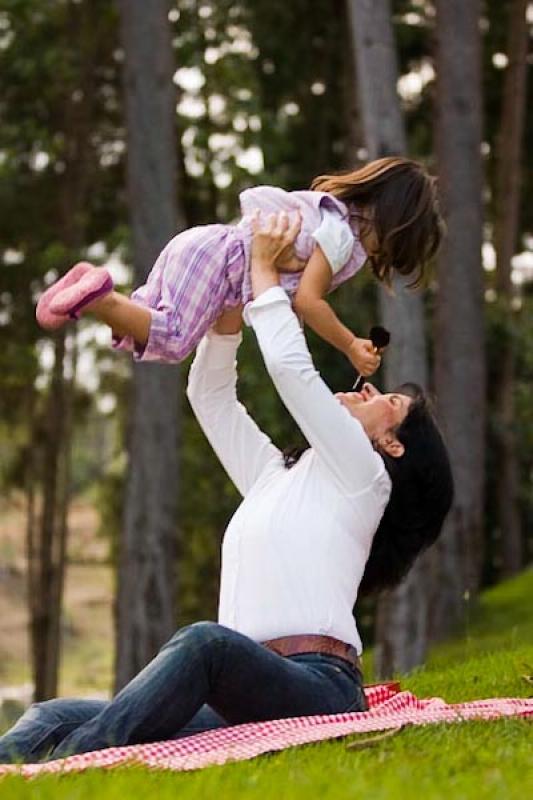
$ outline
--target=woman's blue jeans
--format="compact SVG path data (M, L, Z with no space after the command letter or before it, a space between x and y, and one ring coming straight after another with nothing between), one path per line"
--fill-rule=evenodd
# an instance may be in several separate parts
M248 722L315 714L329 714L364 710L366 706L360 671L340 658L314 653L283 657L241 634L214 622L199 622L181 629L163 646L156 657L110 701L103 701L63 698L33 704L4 736L0 737L0 763L17 761L34 762L116 746L174 739L211 729Z

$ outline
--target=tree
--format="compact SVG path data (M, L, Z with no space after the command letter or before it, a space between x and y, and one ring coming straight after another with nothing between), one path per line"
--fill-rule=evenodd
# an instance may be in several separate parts
M407 153L407 139L402 111L397 91L398 69L390 0L347 0L356 62L357 84L364 136L364 143L369 159L390 155L401 155ZM428 568L430 560L427 556L413 568L403 584L394 591L385 593L379 600L376 621L376 671L381 677L409 669L423 661L428 639L429 615ZM391 344L385 362L385 378L388 391L406 380L415 381L426 389L428 383L423 300L422 295L409 292L400 278L394 281L395 297L391 297L383 288L379 292L382 322L392 333Z
M483 548L483 516L485 405L485 377L483 308L484 290L481 258L482 224L481 110L482 102L480 71L480 3L476 0L465 4L457 0L436 0L437 78L436 107L436 134L438 169L442 202L448 233L438 258L438 293L436 315L436 393L449 449L455 483L455 497L438 545L441 570L433 630L440 635L464 617L465 601L476 593L479 587Z
M180 371L173 365L135 364L133 370L133 395L129 436L129 463L124 505L122 534L119 546L118 590L116 612L117 641L115 687L119 689L145 665L175 629L175 548L177 536L176 507L178 472ZM133 235L133 258L136 283L144 282L155 259L166 242L184 226L183 215L177 204L177 142L175 120L176 101L173 80L175 69L169 14L170 4L167 0L155 0L149 3L132 3L120 0L121 36L125 55L124 86L127 127L128 192Z
M27 510L28 597L35 699L40 700L57 695L60 654L62 597L67 544L67 518L70 490L70 458L75 382L64 373L72 364L68 335L64 329L51 336L37 328L30 288L41 288L47 271L61 274L81 255L95 219L95 201L102 178L98 168L102 135L102 101L97 97L104 84L110 90L113 80L113 69L109 75L110 31L110 14L101 2L81 4L69 1L50 3L45 15L38 4L12 2L1 17L5 36L0 65L3 122L0 143L3 158L0 235L4 246L16 256L11 269L3 270L1 343L2 357L17 379L7 378L2 387L2 412L7 409L11 432L17 430L18 456L14 459L15 483L26 490ZM36 386L39 370L36 348L37 341L54 356L45 388Z
M515 574L523 565L522 533L518 498L519 486L517 443L515 428L515 372L516 350L513 320L513 307L512 260L518 240L523 136L525 112L528 40L528 28L526 16L527 0L514 0L508 8L508 64L505 75L496 158L497 173L496 177L495 240L498 300L506 319L507 334L502 343L499 361L500 375L496 386L497 398L497 429L499 476L497 487L502 575Z
M75 374L69 380L65 374L68 359L66 331L64 327L54 337L54 364L43 417L43 443L40 468L42 491L42 504L39 525L32 528L34 534L38 534L38 541L28 540L32 645L36 699L55 697L58 693L61 634L61 617L66 561L70 491L70 455L72 432L72 411ZM67 253L79 253L86 235L85 209L90 183L89 135L94 98L95 84L92 74L94 48L86 46L88 35L95 31L95 13L87 4L79 7L70 2L58 14L63 31L72 48L67 57L67 70L75 59L77 68L64 88L61 113L66 144L64 177L59 186L58 207L58 233ZM84 103L75 102L76 90L83 92ZM29 524L28 535L33 532ZM37 574L31 574L37 566Z

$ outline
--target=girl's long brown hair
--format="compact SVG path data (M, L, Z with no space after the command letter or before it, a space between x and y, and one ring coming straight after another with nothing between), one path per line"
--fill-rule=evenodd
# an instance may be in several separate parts
M317 176L312 183L311 189L329 193L348 204L351 216L358 219L362 234L373 232L376 238L377 248L368 256L372 269L378 279L390 285L394 269L402 275L416 274L410 287L418 287L423 281L427 265L439 248L444 232L444 224L439 212L436 191L436 179L430 176L419 162L399 157L386 157L371 162L356 170L342 174Z

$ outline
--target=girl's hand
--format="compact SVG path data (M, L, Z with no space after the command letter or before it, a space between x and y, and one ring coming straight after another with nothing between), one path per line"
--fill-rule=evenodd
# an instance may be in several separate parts
M373 374L379 368L381 361L381 356L377 348L373 345L371 340L354 337L346 352L346 354L357 371L365 377Z

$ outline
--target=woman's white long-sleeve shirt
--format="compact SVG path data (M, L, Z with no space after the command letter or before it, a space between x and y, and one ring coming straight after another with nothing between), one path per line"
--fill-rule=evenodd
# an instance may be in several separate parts
M245 319L254 328L265 364L281 398L311 446L291 470L284 467L282 453L257 426L237 399L236 354L242 335L221 335L210 332L203 338L190 371L187 393L195 414L208 439L230 477L244 498L228 525L223 542L218 622L259 641L295 634L324 634L354 645L360 654L361 643L352 611L373 538L390 495L391 483L380 456L374 451L362 427L336 399L314 367L305 339L285 291L274 286L245 308Z

